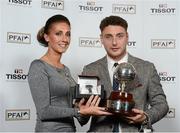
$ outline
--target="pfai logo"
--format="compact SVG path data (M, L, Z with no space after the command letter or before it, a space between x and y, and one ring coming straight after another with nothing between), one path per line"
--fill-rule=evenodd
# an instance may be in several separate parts
M30 109L16 109L12 110L6 110L5 115L6 121L10 121L25 120L30 120Z
M42 0L41 2L41 6L42 8L46 8L60 10L64 10L64 1L62 0Z
M121 4L120 4L113 4L112 7L112 13L121 14L136 14L136 5Z
M102 47L102 45L99 38L95 38L85 37L80 37L79 40L79 46L82 47Z
M11 32L7 32L7 41L8 43L12 43L27 44L31 44L31 35L27 33L23 33Z
M176 43L175 39L151 39L151 48L154 49L175 49L175 41Z
M175 118L175 108L169 108L169 110L165 117L168 118Z

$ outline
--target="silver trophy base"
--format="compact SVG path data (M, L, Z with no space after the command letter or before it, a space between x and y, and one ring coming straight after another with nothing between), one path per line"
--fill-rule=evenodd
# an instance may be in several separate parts
M107 100L107 106L106 104L107 110L108 111L112 113L123 115L131 116L136 115L131 111L135 104L134 102L123 101L119 100Z

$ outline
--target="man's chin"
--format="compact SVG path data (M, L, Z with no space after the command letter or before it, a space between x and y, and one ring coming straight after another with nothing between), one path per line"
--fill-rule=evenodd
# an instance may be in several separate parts
M109 55L113 60L117 60L118 61L123 58L124 54L121 54L117 53L119 54Z

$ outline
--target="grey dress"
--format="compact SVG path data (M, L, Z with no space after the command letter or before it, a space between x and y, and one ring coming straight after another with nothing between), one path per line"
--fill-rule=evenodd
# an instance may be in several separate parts
M68 131L72 132L76 131L74 122L73 117L78 117L80 122L80 118L78 114L78 109L74 108L71 108L71 98L69 94L70 94L70 88L76 84L71 75L69 70L66 66L62 69L54 67L41 60L34 60L31 64L29 71L28 78L28 80L32 96L36 107L37 115L37 119L35 131L38 132L68 132Z

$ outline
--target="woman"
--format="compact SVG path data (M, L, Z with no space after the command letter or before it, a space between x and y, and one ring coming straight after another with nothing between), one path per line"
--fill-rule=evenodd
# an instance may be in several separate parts
M42 132L46 131L51 132L55 131L62 132L74 132L76 131L74 123L73 118L74 117L78 118L79 122L83 125L83 119L82 115L104 115L109 113L104 112L105 108L98 107L99 102L100 98L96 96L95 97L91 96L86 104L84 104L84 100L82 99L79 104L79 108L71 108L70 102L71 98L69 95L70 89L71 87L75 86L75 82L71 76L70 72L67 66L62 63L61 60L62 54L65 53L70 43L71 34L70 29L71 31L69 20L65 16L61 15L56 15L49 18L46 23L44 27L38 32L37 38L40 43L44 46L48 48L47 52L39 59L34 60L31 64L29 71L28 80L32 96L36 107L37 113L37 120L35 132Z

